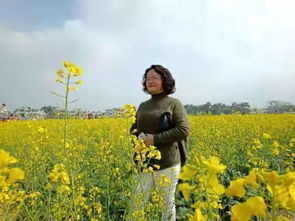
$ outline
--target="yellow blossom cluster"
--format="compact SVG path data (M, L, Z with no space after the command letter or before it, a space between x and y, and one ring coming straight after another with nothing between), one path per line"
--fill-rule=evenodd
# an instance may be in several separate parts
M9 153L2 149L0 149L0 190L8 190L8 188L16 182L16 181L24 179L24 172L22 169L18 168L10 168L11 163L12 164L14 164L19 161L18 160L10 155Z
M259 196L255 196L257 197L251 197L247 199L247 201L233 206L231 210L232 211L232 215L231 220L234 221L249 221L253 215L260 216L265 216L266 214L266 205L263 198Z
M9 153L2 149L0 149L0 218L11 218L11 214L13 214L20 209L21 205L20 203L25 199L25 191L19 191L15 188L17 185L17 181L24 179L24 171L19 168L11 168L11 164L14 164L18 162L18 160L10 155Z
M137 138L136 136L132 135L131 134L130 139L134 146L134 152L135 150L134 159L137 163L135 170L136 174L137 173L142 170L144 174L145 173L152 172L154 171L154 168L159 169L160 169L159 165L149 165L149 163L151 159L155 159L160 160L161 158L161 153L157 149L155 146L146 146L143 141L143 140Z
M273 171L269 172L261 171L258 175L261 180L261 181L265 183L267 187L267 189L270 193L274 202L274 206L278 208L283 208L289 210L295 210L295 172L290 172L286 174L282 175L278 175L277 171Z
M284 175L280 175L275 171L271 171L269 172L264 170L252 169L248 176L231 181L230 186L226 190L226 195L231 196L244 197L246 193L246 186L259 190L262 186L266 186L266 188L272 196L270 198L266 197L267 201L271 201L271 210L273 218L276 217L276 213L277 209L282 208L288 210L295 210L295 172L290 172ZM233 206L231 210L233 215L232 216L232 220L240 221L249 220L253 215L260 216L266 216L266 204L263 197L258 196L248 198L247 201Z
M51 182L52 183L48 183L46 187L49 189L52 188L52 184L58 184L57 189L58 193L68 195L71 193L71 189L69 185L70 184L70 180L69 176L65 167L65 165L61 164L56 164L48 176Z
M195 159L193 164L189 164L184 166L179 176L180 179L187 182L179 184L179 189L182 193L186 201L197 200L190 206L195 209L194 215L189 215L189 221L219 219L215 209L222 209L220 202L220 197L224 194L229 197L234 197L245 198L248 189L252 191L252 195L255 192L261 194L261 188L262 190L264 185L271 195L271 197L253 196L249 197L246 201L240 203L232 206L231 211L231 221L249 221L254 216L266 217L267 211L267 206L266 201L272 203L270 204L272 216L275 217L278 209L295 210L295 172L290 172L283 175L280 175L275 171L268 172L257 168L252 169L247 176L230 181L230 185L225 189L223 185L219 183L217 175L223 173L227 166L220 164L219 158L215 157L210 157L208 160L201 157ZM190 197L191 193L197 196L195 197ZM192 181L193 185L187 183ZM271 139L268 135L266 139Z
M256 170L255 168L250 171L248 176L243 178L239 178L230 182L230 186L226 189L226 194L229 196L233 196L244 197L246 192L245 188L247 184L254 188L259 188L259 184L256 183L256 175L255 170Z
M56 83L66 84L67 80L69 80L73 77L77 77L82 75L82 70L80 67L76 66L72 63L68 61L65 61L64 63L65 69L61 69L60 69L56 72L57 76ZM83 82L82 80L78 80L70 83L72 83L78 85L83 84ZM69 84L67 90L77 90L78 88L79 87L73 86L69 86ZM67 72L65 72L65 70L66 68Z
M135 173L141 171L132 163L135 158L141 162L142 170L150 158L159 159L160 155L154 147L144 147L143 142L128 134L135 113L133 106L127 106L131 113L125 116L121 115L116 118L105 118L89 120L69 119L69 132L65 151L61 148L64 144L63 129L64 122L58 119L27 121L12 121L0 124L0 146L5 150L5 154L1 151L1 184L4 190L8 185L10 189L0 196L5 204L0 204L0 219L15 220L25 220L29 219L42 220L46 216L50 220L124 220L133 192ZM243 220L239 214L246 214L244 219L273 220L292 220L294 207L295 116L290 114L264 115L234 115L189 116L191 129L189 138L190 148L190 157L187 165L181 169L179 186L181 190L176 196L177 212L177 220L218 220L230 215L232 220ZM161 197L154 193L147 209L137 211L134 215L137 220L155 220L162 204ZM8 169L18 167L26 172L26 179L14 179L21 178L21 173L9 174L6 169L3 173L4 163ZM169 185L169 181L162 176L161 185ZM71 171L66 167L61 166L57 168L53 165L67 165L71 164ZM154 169L146 167L145 173ZM70 174L74 177L74 186ZM17 167L15 159L16 155L18 160Z
M203 220L207 216L203 216L201 212L208 213L208 219L209 218L218 218L217 209L221 208L220 203L219 196L224 193L224 185L220 184L218 178L218 174L222 174L226 168L226 166L220 163L220 158L213 156L208 159L208 160L203 157L199 157L195 158L195 165L189 164L184 166L182 171L179 176L179 179L187 181L187 182L179 184L179 191L181 191L185 199L185 200L189 201L191 193L196 194L200 192L205 193L201 196L197 197L197 201L190 206L195 208L195 212L193 216L190 216L189 220ZM192 185L188 183L186 183L190 181L196 184Z
M66 185L70 184L70 180L68 174L66 170L65 165L61 164L56 164L58 165L54 165L54 167L48 176L53 183L61 182L61 183Z
M129 118L129 117L131 118L131 122L134 123L136 119L135 117L136 113L136 109L134 105L130 104L126 104L121 108L121 112L120 113L122 117Z

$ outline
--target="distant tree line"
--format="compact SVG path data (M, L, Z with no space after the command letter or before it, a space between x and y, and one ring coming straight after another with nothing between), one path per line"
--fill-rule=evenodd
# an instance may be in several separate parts
M266 108L269 112L278 113L293 112L294 114L295 110L295 105L291 104L292 103L276 100L272 100L274 101L269 101L267 104L267 108Z
M243 114L262 113L291 113L295 114L295 105L288 102L281 101L277 100L267 101L267 105L263 108L259 108L251 107L248 102L240 102L242 103L232 102L230 106L225 104L221 103L216 103L212 104L209 102L199 105L188 104L184 106L188 114L196 115L200 115L205 114L203 115L211 114L215 115L224 114L228 114L239 113ZM63 110L55 106L44 106L39 109L34 109L30 107L24 107L18 108L14 111L10 111L10 116L16 116L18 112L17 111L24 113L25 112L32 112L40 110L45 113L45 118L62 118L64 114ZM84 111L80 108L76 108L68 112L70 116L79 118L90 113L89 111ZM113 108L105 112L97 111L99 112L94 112L91 114L98 115L109 116L113 114Z
M244 102L240 103L233 102L232 105L227 105L222 103L218 103L212 104L209 102L205 103L207 104L197 105L184 105L185 108L188 114L208 114L210 113L215 115L222 114L230 114L234 112L239 112L243 114L247 114L250 113L250 106L248 102Z
M58 116L57 113L57 107L53 106L45 106L41 107L41 110L45 112L47 118L56 118Z
M218 103L212 104L209 102L206 103L201 105L184 105L185 108L188 114L215 114L213 115L226 114L239 113L243 114L256 113L282 113L291 112L295 113L295 105L292 104L287 102L274 100L272 101L267 102L266 107L261 109L255 108L251 108L250 104L248 102L244 102L238 103L234 102L230 105L227 105L222 103Z

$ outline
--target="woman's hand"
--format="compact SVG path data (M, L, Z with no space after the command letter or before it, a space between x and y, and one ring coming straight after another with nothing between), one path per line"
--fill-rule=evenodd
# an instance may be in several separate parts
M147 136L144 140L145 145L147 146L151 146L152 145L153 147L154 143L154 138L152 134L146 134Z

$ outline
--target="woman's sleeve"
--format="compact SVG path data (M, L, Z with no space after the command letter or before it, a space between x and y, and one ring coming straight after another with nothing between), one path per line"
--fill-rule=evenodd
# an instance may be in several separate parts
M180 141L188 137L190 128L189 129L189 124L187 115L186 111L180 101L176 100L176 103L173 109L172 117L175 127L171 128L171 129L166 131L154 134L154 145L156 146L160 144L164 144L176 142Z

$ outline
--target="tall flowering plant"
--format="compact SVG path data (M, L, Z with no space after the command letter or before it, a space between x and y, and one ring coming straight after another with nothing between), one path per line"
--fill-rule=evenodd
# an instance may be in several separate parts
M83 84L83 80L77 78L82 75L82 69L79 67L68 61L64 61L64 67L60 69L55 73L57 74L56 83L64 85L65 89L64 96L57 93L52 93L64 99L64 125L63 144L64 156L66 160L66 168L61 164L55 165L55 167L49 175L50 180L53 181L53 178L59 176L64 177L64 175L68 176L67 173L67 169L69 172L69 177L66 183L62 182L60 187L58 187L59 192L65 193L66 191L72 200L72 206L75 213L76 219L79 215L78 214L76 199L77 197L75 191L75 177L73 169L71 166L71 161L68 157L72 155L70 152L70 145L68 141L68 105L77 101L78 99L73 101L69 101L69 93L72 91L78 91L78 85ZM61 167L63 169L57 169ZM50 187L52 185L47 185Z
M65 86L65 95L61 95L56 93L52 93L64 99L64 148L66 148L67 142L66 143L67 137L67 129L68 109L68 104L73 103L79 99L73 101L69 101L69 92L78 90L78 86L76 85L80 85L84 82L80 79L76 79L76 78L81 76L82 74L82 70L80 67L76 66L73 63L66 61L64 63L64 68L60 69L56 72L57 75L56 82Z

